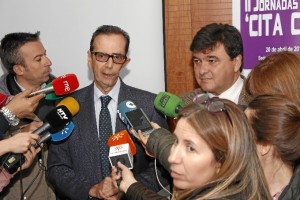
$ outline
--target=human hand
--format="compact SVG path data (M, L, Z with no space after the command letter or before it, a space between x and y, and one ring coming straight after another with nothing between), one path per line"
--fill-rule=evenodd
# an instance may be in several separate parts
M22 166L22 169L27 169L32 163L34 159L37 154L37 153L41 151L41 148L40 147L36 148L35 149L32 145L23 155L25 156L25 161ZM19 167L18 172L20 169Z
M100 198L98 199L116 200L118 199L119 189L114 185L113 180L111 177L106 177L99 183L93 186L92 187L89 191L89 195L93 197Z
M38 141L40 137L36 134L32 134L31 132L22 132L17 134L12 137L8 138L2 141L6 141L8 149L7 153L8 152L19 153L25 153L33 145Z
M20 119L25 118L33 119L35 116L34 112L40 100L45 97L45 94L42 93L28 98L28 95L33 91L31 90L25 90L25 91L20 93L13 97L9 103L6 106L8 109L10 111L18 118Z
M115 166L112 167L112 178L114 181L115 186L117 187L117 180L122 179L119 186L119 189L125 193L126 193L128 188L134 183L138 181L134 178L134 177L132 172L130 171L128 167L124 165L120 162L118 162L118 166L120 170L119 173Z

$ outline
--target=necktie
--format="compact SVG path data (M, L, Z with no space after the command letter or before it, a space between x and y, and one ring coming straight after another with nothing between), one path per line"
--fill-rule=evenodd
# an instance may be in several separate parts
M111 134L112 134L112 130L111 119L109 111L107 107L112 97L108 96L102 96L100 97L101 101L101 109L99 117L99 134L100 148L101 166L102 174L102 178L104 178L110 175L111 173L111 167L109 163L108 157L109 153L109 148L107 144L108 139Z

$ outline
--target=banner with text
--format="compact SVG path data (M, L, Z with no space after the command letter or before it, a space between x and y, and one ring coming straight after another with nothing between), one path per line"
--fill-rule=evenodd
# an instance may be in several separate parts
M300 0L241 0L241 30L244 46L244 68L249 69L253 68L261 60L270 54L282 51L288 51L300 53L300 11L299 6Z

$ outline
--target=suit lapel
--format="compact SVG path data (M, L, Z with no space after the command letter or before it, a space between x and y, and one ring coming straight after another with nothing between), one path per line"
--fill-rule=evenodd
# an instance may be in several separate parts
M86 92L81 93L82 96L79 97L81 106L79 122L80 124L78 128L79 128L79 137L82 141L85 153L85 155L86 153L88 158L91 158L90 162L92 166L95 165L95 166L99 166L99 165L95 163L100 163L100 149L96 121L95 115L94 100L94 95L93 84L87 88ZM94 167L95 171L92 173L97 174L101 177L101 172L100 168Z

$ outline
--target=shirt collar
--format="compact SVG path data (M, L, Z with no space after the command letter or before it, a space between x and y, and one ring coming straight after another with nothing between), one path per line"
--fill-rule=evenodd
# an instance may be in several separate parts
M228 89L219 95L218 97L221 98L230 100L236 103L238 103L239 96L243 86L243 80L240 75L239 77L233 85ZM216 96L210 93L207 94L211 97L212 97Z
M121 83L119 77L115 85L112 89L107 95L109 95L112 99L114 102L118 102L118 96L120 89ZM107 94L104 94L97 88L95 82L94 85L94 102L95 102L102 96Z
M17 81L15 76L14 75L14 80L21 90L22 92L25 91L25 88L20 85ZM46 83L42 83L44 84L41 84L40 89L42 89L46 87Z

